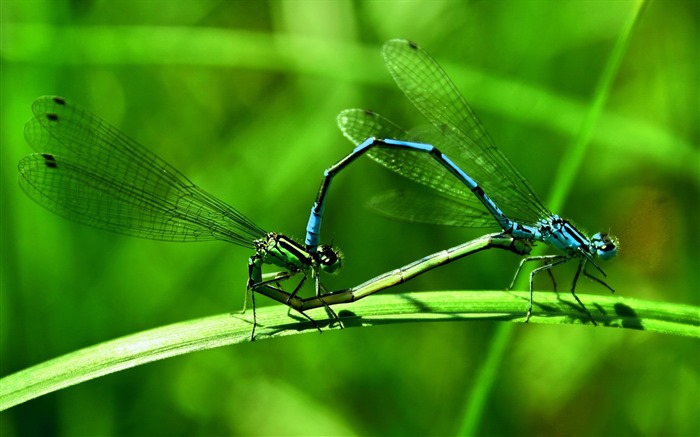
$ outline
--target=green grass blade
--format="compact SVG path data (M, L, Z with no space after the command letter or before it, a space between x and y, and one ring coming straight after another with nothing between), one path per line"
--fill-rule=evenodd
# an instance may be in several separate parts
M554 179L556 187L549 199L548 206L555 211L560 210L570 190L590 144L590 141L603 112L605 104L610 94L613 82L616 77L630 41L636 23L644 7L643 1L635 5L618 38L595 89L593 101L583 121L572 145L567 151Z
M147 363L196 351L249 342L252 325L252 314L239 315L228 313L165 326L127 336L82 349L31 367L0 379L0 411L52 392L106 375ZM336 307L346 329L353 328L418 322L499 321L523 323L529 295L523 292L483 291L441 291L377 295L369 299ZM605 327L643 330L659 333L700 338L700 308L687 305L664 303L611 296L579 295L592 310L601 329ZM548 292L535 294L536 307L529 324L578 324L593 327L570 295L560 297ZM290 318L286 307L276 305L258 309L257 341L303 333L318 333L310 322ZM310 316L319 321L324 329L329 329L329 323L322 308L308 312Z

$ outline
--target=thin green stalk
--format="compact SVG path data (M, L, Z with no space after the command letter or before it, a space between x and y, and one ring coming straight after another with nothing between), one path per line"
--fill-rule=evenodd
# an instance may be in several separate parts
M567 149L554 179L553 190L547 203L553 211L561 210L584 158L596 125L601 115L610 92L611 87L625 53L636 22L645 4L641 0L631 13L620 34L594 92L594 99L582 123L573 145ZM469 393L464 405L461 425L457 434L461 436L473 435L477 433L489 396L497 377L497 371L505 353L507 344L512 336L513 324L503 324L496 328L491 346L477 376L477 382ZM516 285L516 289L522 289L526 279L524 275Z
M556 182L547 204L554 210L560 210L566 199L581 166L597 124L601 117L613 83L630 41L635 25L645 6L644 1L640 1L633 10L623 28L616 43L595 89L593 101L581 125L573 145L567 149L557 173L554 179Z
M222 314L169 325L112 340L76 351L20 371L0 379L0 411L52 392L119 371L163 359L201 350L249 342L252 325L252 313L246 314ZM340 318L346 329L363 327L420 322L457 322L490 320L523 323L529 295L523 292L483 291L441 291L377 295L372 298L336 307ZM634 329L667 334L700 338L700 308L687 305L665 303L608 296L580 295L581 299L591 308L600 327ZM557 324L577 324L593 328L586 314L582 313L571 296L558 297L553 293L535 293L536 305L530 323ZM302 317L290 318L286 306L276 305L257 309L258 323L256 341L297 334L318 332L312 324ZM327 319L323 308L307 312L325 329L338 330L338 325ZM508 343L506 337L497 344Z

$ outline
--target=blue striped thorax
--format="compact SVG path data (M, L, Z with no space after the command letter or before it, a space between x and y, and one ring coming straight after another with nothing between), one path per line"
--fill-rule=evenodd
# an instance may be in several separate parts
M567 220L564 219L557 215L553 215L550 219L543 219L538 222L538 226L533 236L534 239L545 242L567 254L572 257L581 256L582 251L586 257L598 257L604 260L612 259L617 254L617 246L615 238L603 233L597 233L590 239ZM522 226L522 228L530 228L527 226Z

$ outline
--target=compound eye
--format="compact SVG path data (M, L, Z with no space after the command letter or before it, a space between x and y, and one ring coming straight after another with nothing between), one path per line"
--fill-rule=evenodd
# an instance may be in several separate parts
M603 260L608 260L616 256L617 252L617 247L612 243L610 244L605 244L597 249L597 255Z
M328 273L332 273L336 271L340 268L342 263L342 259L339 252L330 246L325 246L323 245L318 247L317 252L320 265L321 269Z
M617 253L617 245L615 239L606 234L597 233L593 236L592 241L594 243L598 257L603 260L607 260L611 259L615 257Z

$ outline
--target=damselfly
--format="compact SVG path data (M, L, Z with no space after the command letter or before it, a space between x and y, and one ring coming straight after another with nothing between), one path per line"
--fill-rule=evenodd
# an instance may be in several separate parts
M334 176L363 153L391 170L439 192L430 198L415 193L409 196L397 192L384 196L376 202L386 215L410 221L475 227L500 226L504 233L518 239L546 243L562 252L556 255L530 256L522 260L511 283L512 287L525 262L542 260L545 265L531 270L529 283L530 299L526 320L531 316L534 277L539 273L547 271L557 289L550 269L575 259L580 261L569 291L594 323L593 316L576 295L575 288L581 273L613 291L604 281L589 274L586 268L590 263L605 276L593 259L609 260L617 254L617 240L604 233L597 233L589 238L568 221L550 212L538 198L525 178L496 146L469 105L443 70L429 54L411 41L396 39L386 43L383 50L385 62L395 82L412 103L430 121L431 126L407 132L375 113L363 110L344 110L337 119L345 136L359 147L327 170L309 220L306 240L308 250L313 251L317 244L327 191ZM429 209L416 207L421 205L430 205ZM405 149L401 154L394 149Z
M329 246L322 246L312 252L290 238L274 232L266 232L234 208L195 185L178 170L107 122L60 97L45 96L37 99L32 106L34 117L25 125L25 138L37 153L26 156L19 162L20 186L32 199L52 212L79 223L114 232L148 239L183 242L221 240L252 249L254 253L249 259L249 277L247 285L252 297L254 321L251 340L255 332L255 292L260 293L285 304L297 294L310 273L315 280L316 296L322 295L319 271L334 272L340 268L341 260L336 250ZM303 277L290 294L277 284L300 273ZM282 268L281 272L262 274L262 267L266 264ZM315 325L314 321L303 313Z

